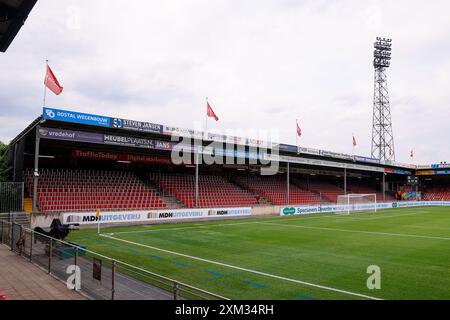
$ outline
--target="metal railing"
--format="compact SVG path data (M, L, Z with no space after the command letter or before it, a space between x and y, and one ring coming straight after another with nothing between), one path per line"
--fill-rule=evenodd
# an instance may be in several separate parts
M66 283L74 273L74 270L79 270L80 280L80 286L78 290L92 299L105 300L217 300L226 300L227 298L192 286L106 256L96 253L76 244L60 240L38 233L15 222L0 219L0 244L5 244L13 251L37 265L53 276Z
M5 213L13 211L23 211L24 197L24 182L0 182L0 213Z

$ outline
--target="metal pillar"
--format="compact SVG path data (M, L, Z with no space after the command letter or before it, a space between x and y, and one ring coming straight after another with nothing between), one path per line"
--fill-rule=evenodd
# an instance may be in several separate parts
M50 240L49 245L49 249L48 266L48 271L49 275L51 273L52 263L53 246L53 238L49 238Z
M25 211L24 205L25 195L25 184L26 183L22 182L22 192L21 207L22 208L21 211Z
M116 262L115 260L112 260L111 275L111 281L112 279L111 286L111 300L115 300L115 286Z
M291 204L290 203L290 165L288 161L287 163L287 171L286 169L287 173L287 198L286 196L287 201L287 205Z
M382 185L383 199L384 203L386 201L386 197L385 192L386 194L385 185L385 178L386 174L385 173L381 174L383 175L382 181Z
M17 141L14 145L14 154L13 171L13 180L14 182L18 181L16 179L16 167L17 151Z
M344 194L347 195L347 168L344 168Z
M37 210L37 191L38 187L39 171L39 155L40 139L38 134L39 126L37 126L36 129L35 147L34 166L34 172L33 177L34 175L33 194L33 205L32 207L34 212L38 211Z
M198 208L199 202L199 154L197 149L195 164L196 162L195 175L195 207Z

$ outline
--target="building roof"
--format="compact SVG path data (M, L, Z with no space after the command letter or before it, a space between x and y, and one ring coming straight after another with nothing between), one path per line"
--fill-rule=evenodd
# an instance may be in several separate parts
M5 52L8 48L18 33L22 26L25 22L29 14L33 8L37 0L0 0L0 51Z

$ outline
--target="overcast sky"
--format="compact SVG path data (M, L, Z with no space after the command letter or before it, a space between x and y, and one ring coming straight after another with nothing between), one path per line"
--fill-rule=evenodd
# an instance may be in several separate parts
M190 128L204 127L205 97L209 97L212 106L221 120L216 124L211 118L208 125L211 130L234 130L239 136L256 130L271 131L274 139L295 145L295 118L299 119L303 134L300 141L302 146L352 154L352 132L358 141L357 154L370 156L373 94L373 43L376 36L393 37L393 62L388 74L397 161L410 163L409 150L415 149L415 163L431 164L450 159L449 137L450 103L450 3L446 0L337 1L263 0L131 0L39 0L24 26L6 53L0 55L0 139L7 142L42 112L44 65L46 58L65 89L59 97L48 93L47 106Z

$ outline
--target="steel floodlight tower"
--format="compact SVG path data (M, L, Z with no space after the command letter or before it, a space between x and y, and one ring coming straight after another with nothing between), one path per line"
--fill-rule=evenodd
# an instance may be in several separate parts
M388 39L377 37L376 41L374 44L374 60L373 64L375 69L374 86L373 119L371 157L382 160L390 160L395 161L395 155L393 131L387 83L387 77L386 70L390 67L392 44L392 39Z

